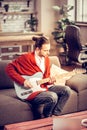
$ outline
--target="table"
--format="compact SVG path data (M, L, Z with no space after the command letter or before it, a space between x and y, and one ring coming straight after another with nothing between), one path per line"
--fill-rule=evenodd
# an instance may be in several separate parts
M65 118L69 119L67 118L74 119L78 119L83 120L81 119L87 118L87 111L81 111L83 112L79 112L68 114L66 114L61 116L46 118L38 120L30 121L19 123L12 124L6 125L5 124L4 130L52 130L53 123L53 119L56 118L60 119L58 118L62 119L60 118ZM87 130L87 128L86 128L82 126L81 125L81 130Z

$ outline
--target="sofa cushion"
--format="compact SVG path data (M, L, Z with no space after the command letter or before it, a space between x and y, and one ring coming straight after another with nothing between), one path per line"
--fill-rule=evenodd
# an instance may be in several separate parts
M0 61L0 89L4 89L13 88L14 87L13 84L12 80L10 79L6 73L5 69L7 65L10 61Z
M15 89L2 89L4 90L0 90L0 125L3 125L8 124L21 122L26 121L32 120L34 119L32 111L32 107L30 103L21 101L22 100L18 99L14 90Z
M66 104L65 105L61 114L71 113L72 112L76 112L78 107L77 101L78 102L77 92L75 92L75 91L71 89L71 94Z
M87 97L86 99L87 95L87 89L83 90L79 93L78 105L78 109L79 111L86 110L87 110Z
M68 80L66 81L66 85L70 86L72 89L78 92L82 90L87 89L87 74L77 74L73 76Z

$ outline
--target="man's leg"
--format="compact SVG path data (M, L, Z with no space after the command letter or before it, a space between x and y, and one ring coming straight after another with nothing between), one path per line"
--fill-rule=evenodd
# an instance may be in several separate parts
M46 92L42 92L38 95L35 97L36 98L31 101L31 102L33 106L38 106L42 104L44 104L43 113L44 116L47 117L52 116L52 113L55 106L58 100L58 97L56 93L55 92L47 91Z
M58 115L60 115L61 111L62 113L63 108L67 101L70 95L70 88L67 86L51 86L53 87L49 88L49 91L55 92L57 94L58 98L57 104L56 104L54 109L53 114L57 116Z

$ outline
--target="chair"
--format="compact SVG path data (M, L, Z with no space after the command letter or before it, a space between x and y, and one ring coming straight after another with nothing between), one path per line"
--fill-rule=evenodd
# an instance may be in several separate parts
M67 46L68 50L67 55L69 59L69 63L74 62L72 61L77 62L78 62L82 64L83 65L85 65L85 62L87 65L87 45L82 45L81 43L80 28L75 25L69 25L66 27L65 34L65 41L67 44Z

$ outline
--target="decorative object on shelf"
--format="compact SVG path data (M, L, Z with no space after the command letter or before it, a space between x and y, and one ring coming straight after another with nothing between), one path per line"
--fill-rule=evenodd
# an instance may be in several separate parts
M5 0L0 0L0 7L2 7L2 1L3 1Z
M34 14L30 14L30 19L28 19L25 23L25 27L26 29L26 24L28 24L30 29L30 31L37 31L37 27L38 21L36 17L34 16L32 15Z
M5 11L8 12L9 8L9 4L5 4L4 7Z
M27 0L27 7L31 6L30 5L30 2L33 0Z
M53 6L53 9L57 12L55 13L60 14L58 16L59 18L56 22L56 29L55 27L53 32L52 33L53 37L54 35L54 40L55 40L58 46L62 46L64 50L63 55L65 55L66 59L67 58L66 54L67 56L67 50L68 52L67 48L68 50L67 45L65 41L65 36L64 38L65 34L65 30L67 25L75 24L75 22L71 21L69 18L69 10L70 12L73 8L73 6L66 5L62 5L62 7L57 6Z

